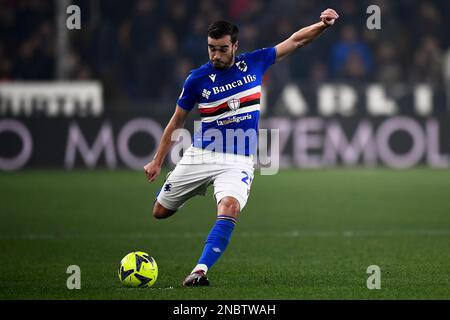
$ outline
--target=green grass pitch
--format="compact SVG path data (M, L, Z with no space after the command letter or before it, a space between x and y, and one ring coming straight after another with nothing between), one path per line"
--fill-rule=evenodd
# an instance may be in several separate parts
M71 172L36 170L0 174L0 299L393 299L450 299L450 171L425 169L394 171L386 169L337 169L333 170L285 170L274 176L256 175L248 204L241 216L228 249L208 274L212 286L205 288L181 288L180 283L195 264L202 250L204 241L215 219L215 203L210 189L207 196L194 198L177 214L166 220L156 220L151 217L151 209L155 193L162 183L164 174L160 176L155 184L147 184L143 173L130 171L75 171ZM143 289L123 288L116 274L120 259L128 253L137 250L147 251L156 259L159 267L159 277L154 287ZM78 265L81 269L81 290L68 290L66 285L68 265ZM381 290L369 290L366 285L369 265L378 265L381 269Z

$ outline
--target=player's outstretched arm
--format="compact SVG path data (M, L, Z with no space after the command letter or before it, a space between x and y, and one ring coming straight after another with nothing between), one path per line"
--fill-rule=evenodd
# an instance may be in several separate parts
M339 18L339 16L335 10L329 8L321 13L320 18L321 21L312 25L303 28L294 33L291 37L282 42L275 47L277 52L276 61L277 62L283 59L297 49L309 43L319 36L323 31L329 27L334 24L335 20Z
M166 156L174 142L172 139L172 135L174 131L183 127L188 114L188 112L177 105L174 113L172 117L166 127L163 134L158 148L153 160L144 166L144 171L147 177L148 181L153 182L157 178L160 173L162 165Z

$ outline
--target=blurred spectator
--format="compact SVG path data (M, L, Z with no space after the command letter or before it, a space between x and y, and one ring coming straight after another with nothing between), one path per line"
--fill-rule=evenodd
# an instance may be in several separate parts
M329 78L328 69L325 63L321 62L315 62L312 66L311 68L309 77L314 84L319 84L328 81Z
M450 89L450 48L448 48L444 56L443 61L443 72L444 80L447 85ZM450 92L449 93L450 95Z
M183 58L178 60L176 66L175 70L174 77L172 80L175 85L176 83L177 89L180 91L180 93L185 81L191 70L195 68L195 66L189 58Z
M129 45L134 54L145 53L151 48L151 44L154 42L160 21L158 18L157 8L157 4L155 0L139 0L136 4L135 10L131 20L131 23L129 31Z
M444 56L443 61L443 73L445 85L447 100L447 110L450 111L450 48L448 48Z
M401 80L402 75L402 71L401 66L398 59L397 52L393 44L387 42L383 42L377 49L376 56L377 66L375 70L376 74L375 77L377 82L378 81L388 85L393 84Z
M183 44L183 49L182 53L189 56L197 65L205 63L207 60L207 56L205 53L207 49L206 41L207 37L206 32L208 26L206 22L200 14L196 14L193 18L191 22L191 31L185 33L182 39L180 39Z
M255 22L261 17L264 7L263 0L231 0L228 4L228 12L229 18L237 23L243 22L246 23L251 22Z
M7 57L4 47L1 43L0 46L0 81L6 81L11 79L12 75L12 68L13 64L11 60Z
M258 27L257 24L253 23L249 23L244 25L240 28L239 43L239 48L240 52L246 52L255 50L257 46L257 41L259 33Z
M443 18L442 14L436 5L436 4L430 1L422 1L417 4L416 16L412 25L413 26L414 34L414 39L422 39L427 36L432 34L439 39L443 38L446 33L446 27L443 22Z
M168 14L168 18L166 23L171 26L176 34L177 38L180 39L184 36L185 31L185 27L189 22L189 17L190 13L188 11L188 5L187 1L181 0L172 0L164 2L165 6L165 10Z
M443 53L438 44L438 40L435 36L431 35L427 35L422 41L420 46L417 52L415 53L414 58L411 75L412 81L417 82L426 82L434 84L442 83L442 79L443 73L442 74L443 60Z
M368 77L372 71L373 61L371 50L363 41L359 40L355 27L351 25L346 25L341 30L340 41L335 44L332 49L332 73L334 77L354 80Z

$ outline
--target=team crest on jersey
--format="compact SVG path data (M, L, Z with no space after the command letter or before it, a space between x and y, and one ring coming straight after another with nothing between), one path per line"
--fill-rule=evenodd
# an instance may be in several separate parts
M242 60L242 61L237 62L236 65L240 71L245 72L247 71L247 66L246 62Z
M240 105L240 100L235 98L233 98L229 100L228 99L227 103L230 109L234 111L238 109Z

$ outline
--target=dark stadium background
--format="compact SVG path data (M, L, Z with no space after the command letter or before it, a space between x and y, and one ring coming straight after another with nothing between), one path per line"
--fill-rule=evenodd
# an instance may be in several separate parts
M74 1L0 0L0 218L0 299L410 299L450 299L450 281L450 37L447 30L450 2L442 0L322 1L220 0L216 1L98 0ZM239 53L276 45L301 27L317 22L321 11L329 7L339 12L340 20L315 41L269 69L264 80L264 99L260 128L280 129L280 172L274 176L256 175L249 200L228 251L210 273L212 288L181 290L178 283L192 269L216 212L210 189L206 198L194 198L176 216L164 222L151 219L151 205L165 173L153 184L146 183L142 168L153 155L165 125L170 118L188 71L207 62L206 29L210 22L226 18L239 26ZM148 251L160 265L160 276L154 288L139 291L122 288L116 274L117 264L126 253L137 250ZM82 269L82 290L68 290L66 268L75 264ZM73 4L81 8L81 30L66 28L67 7ZM370 264L381 268L381 290L369 290L366 285ZM366 12L370 4L381 8L381 29L368 30L366 23L371 14ZM167 160L165 171L175 165ZM24 252L28 263L21 263ZM52 269L52 280L45 276ZM189 120L200 118L193 113Z

